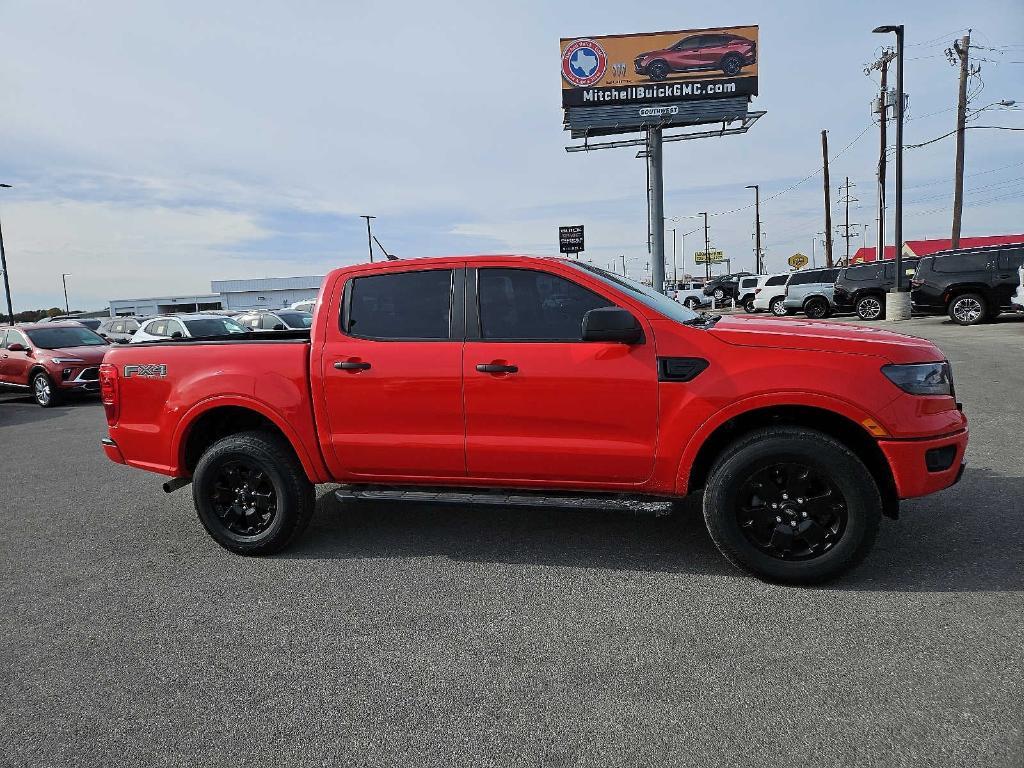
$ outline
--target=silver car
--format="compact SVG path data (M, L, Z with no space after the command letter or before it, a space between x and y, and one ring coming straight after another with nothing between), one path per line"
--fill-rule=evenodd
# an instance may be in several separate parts
M786 293L783 305L788 315L801 310L810 318L827 318L834 310L833 298L835 281L841 268L819 268L792 272L786 284Z

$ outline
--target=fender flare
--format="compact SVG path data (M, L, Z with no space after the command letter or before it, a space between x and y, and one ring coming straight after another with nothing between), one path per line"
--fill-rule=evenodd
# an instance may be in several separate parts
M864 429L862 422L866 419L877 420L860 407L840 398L815 392L795 391L776 392L750 396L734 402L714 413L695 430L681 452L675 476L675 492L681 496L689 492L689 477L695 461L701 449L716 430L732 419L754 411L776 407L787 407L814 408L829 411L846 419ZM866 429L865 434L875 439Z
M182 416L175 428L171 443L171 456L175 464L175 475L184 474L184 450L192 427L201 416L211 410L221 407L238 407L253 411L271 421L282 433L294 451L310 481L314 483L329 482L329 474L320 454L311 455L297 433L281 415L258 400L242 395L233 394L209 397L191 406Z

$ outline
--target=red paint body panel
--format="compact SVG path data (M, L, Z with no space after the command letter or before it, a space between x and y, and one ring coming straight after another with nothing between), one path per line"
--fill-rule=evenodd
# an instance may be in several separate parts
M585 489L676 495L687 494L691 467L702 445L728 420L757 409L787 406L822 409L862 426L871 422L887 434L879 442L902 498L929 493L953 483L967 439L967 421L951 397L919 397L901 391L880 372L886 364L941 361L945 357L931 342L882 330L826 322L724 317L710 330L680 324L564 261L546 258L479 256L366 264L333 271L322 286L309 343L291 341L134 345L110 349L107 363L167 365L166 378L120 378L120 421L109 429L119 454L131 466L172 475L184 475L183 450L194 421L210 409L225 405L250 408L271 420L289 438L312 481L363 482ZM633 345L598 342L384 341L354 338L342 332L339 323L345 283L356 276L396 271L491 266L535 269L565 276L633 312L644 329L644 341ZM710 364L689 382L658 381L658 357L702 358ZM957 463L947 472L927 473L923 451L951 440L958 445ZM477 363L516 364L517 373L480 373ZM334 363L369 361L369 370L338 370Z

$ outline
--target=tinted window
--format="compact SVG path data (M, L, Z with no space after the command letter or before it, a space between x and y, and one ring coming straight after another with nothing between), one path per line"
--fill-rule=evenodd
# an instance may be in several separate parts
M107 344L104 340L90 329L83 327L66 327L42 329L28 331L29 336L36 347L44 349L52 349L81 346L97 346Z
M312 321L312 315L304 312L290 311L277 312L278 316L282 319L289 328L297 329L310 328Z
M245 333L247 330L230 318L224 317L220 318L212 318L188 320L183 321L192 337L203 337L224 335L228 334ZM169 324L168 333L172 330Z
M757 282L757 278L745 278L740 281L740 286L744 288L751 288L755 287Z
M846 280L854 282L876 280L881 276L881 265L866 266L851 268L844 271L843 276Z
M582 341L582 317L593 308L612 306L611 302L572 281L544 272L522 269L492 269L480 269L478 282L481 334L484 339L505 340Z
M452 285L452 270L428 270L422 271L376 275L354 279L349 285L347 331L356 336L383 339L427 339L440 340L449 338Z
M1021 267L1024 262L1024 250L1002 250L999 254L999 269L1017 269Z
M784 274L770 277L766 280L765 285L768 286L776 286L783 285L787 282L788 276Z
M987 253L969 253L967 254L950 254L940 258L936 258L933 263L933 271L946 273L957 272L986 271L991 255Z
M139 326L138 322L134 320L125 320L124 323L124 328L125 332L129 333L133 333L134 331L138 330Z

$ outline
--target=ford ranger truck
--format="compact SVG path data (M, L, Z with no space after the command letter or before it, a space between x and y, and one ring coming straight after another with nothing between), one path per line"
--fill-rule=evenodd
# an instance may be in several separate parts
M171 340L109 348L101 369L101 393L110 432L102 447L112 461L168 476L165 491L191 483L197 516L214 540L233 552L251 555L279 552L300 535L313 514L315 484L338 483L354 494L372 489L604 495L609 497L676 500L702 491L703 514L712 539L731 563L763 579L803 584L835 577L866 557L884 514L895 518L900 500L934 493L955 484L961 476L969 426L955 395L950 364L929 341L880 330L812 321L713 316L697 313L639 283L572 260L519 256L473 256L392 261L336 269L323 282L311 330L216 338Z

